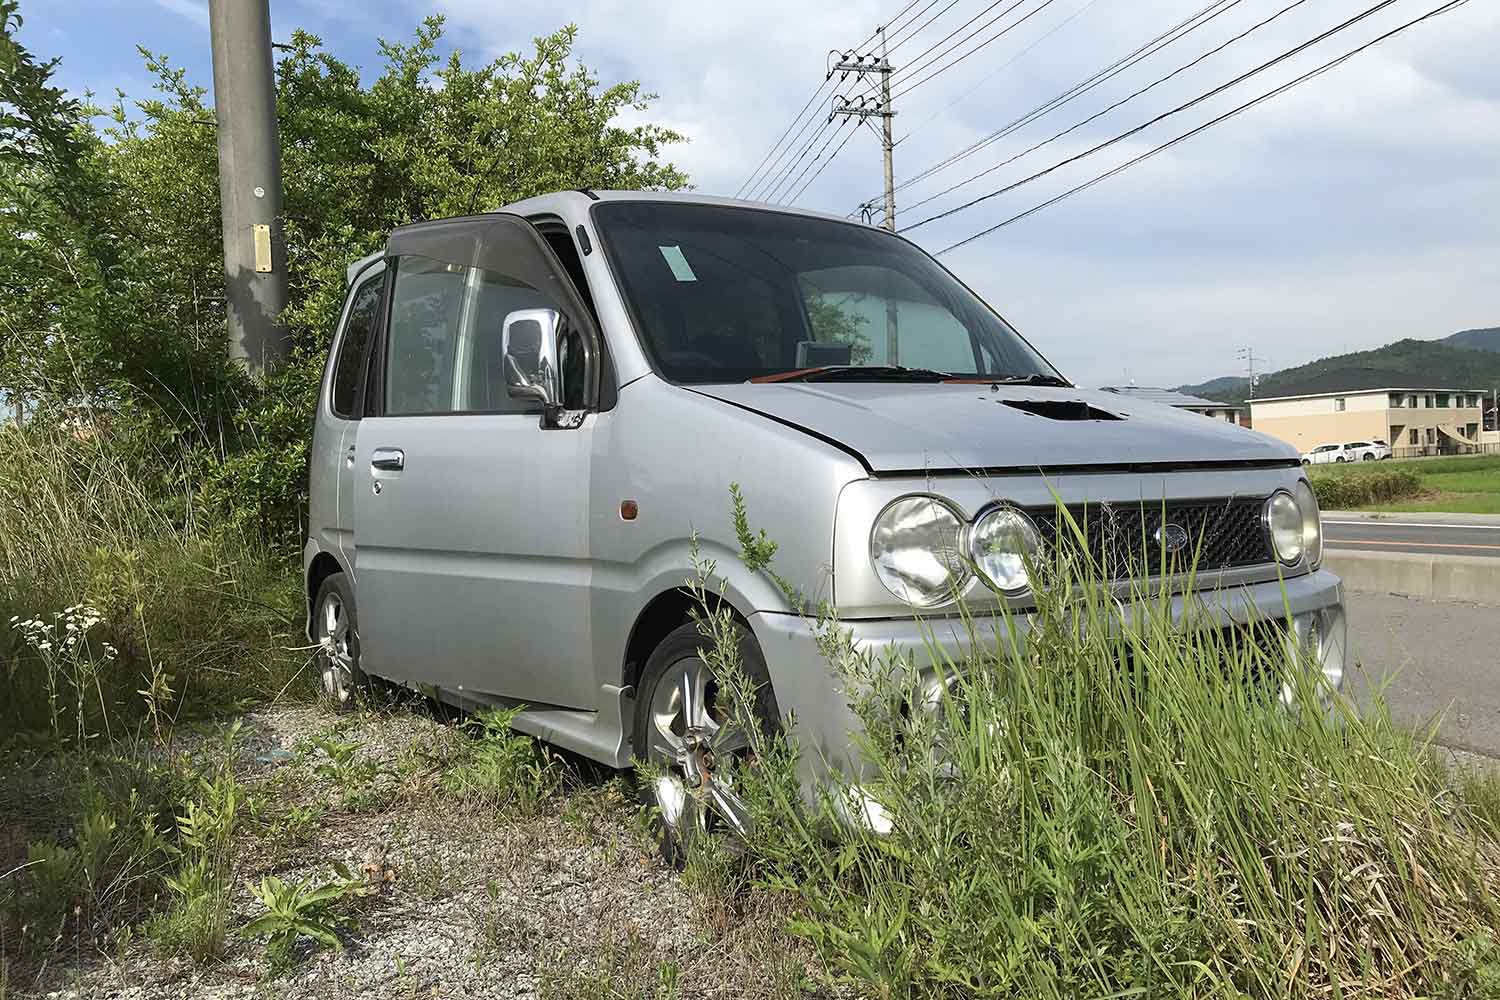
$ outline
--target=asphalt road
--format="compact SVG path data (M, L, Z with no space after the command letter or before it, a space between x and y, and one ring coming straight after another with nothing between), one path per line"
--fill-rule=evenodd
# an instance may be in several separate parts
M1418 601L1392 594L1346 593L1350 646L1355 666L1346 677L1345 690L1365 704L1380 685L1393 717L1406 725L1425 726L1437 722L1437 740L1447 745L1500 758L1500 607Z
M1496 523L1442 523L1418 514L1391 514L1379 519L1341 518L1336 514L1323 519L1325 539L1327 547L1379 551L1493 557L1500 558L1500 519L1491 519Z

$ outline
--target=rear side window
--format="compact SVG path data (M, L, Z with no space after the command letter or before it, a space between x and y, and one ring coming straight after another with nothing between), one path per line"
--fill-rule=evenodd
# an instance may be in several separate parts
M386 351L385 412L390 415L427 415L461 413L536 413L541 408L532 400L511 398L505 383L503 333L505 316L516 310L559 307L553 300L528 284L495 272L406 255L397 262ZM571 355L565 351L562 363L566 380L567 371Z
M356 418L359 393L365 370L371 336L379 314L384 282L384 273L367 279L357 286L351 298L335 362L330 404L334 414L346 419Z

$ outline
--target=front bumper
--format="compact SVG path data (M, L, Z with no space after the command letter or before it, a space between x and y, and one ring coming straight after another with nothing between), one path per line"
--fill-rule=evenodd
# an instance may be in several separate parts
M805 786L810 787L835 770L857 779L863 768L851 739L859 727L846 695L819 648L813 622L794 614L759 612L751 616L751 624L762 649L780 710L792 724L801 749L800 771ZM1180 623L1192 603L1209 615L1209 623L1220 626L1290 618L1300 639L1315 633L1321 670L1331 687L1341 686L1347 653L1343 584L1335 574L1321 570L1295 578L1173 597L1172 618ZM1006 638L1006 628L1027 630L1030 620L1023 614L1008 618L1004 617L860 620L840 623L857 650L877 653L892 648L903 650L912 666L921 669L930 666L935 655L959 661L974 640L990 645Z

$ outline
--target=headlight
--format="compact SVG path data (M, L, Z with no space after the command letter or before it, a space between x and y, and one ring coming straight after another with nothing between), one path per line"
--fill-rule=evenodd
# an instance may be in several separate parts
M1021 512L1012 508L1000 507L985 514L975 523L970 535L970 552L975 565L992 584L1003 592L1013 595L1026 590L1030 584L1026 562L1039 550L1040 537L1031 519Z
M917 607L930 607L949 601L968 580L969 573L961 550L962 518L943 501L931 496L914 495L901 498L888 505L877 518L870 539L871 558L876 574L884 586L900 600Z
M1305 480L1300 480L1294 491L1294 497L1300 509L1302 518L1302 543L1308 565L1315 570L1321 562L1323 544L1320 511L1316 497L1309 483Z
M1265 507L1264 518L1275 556L1283 563L1289 565L1297 563L1302 557L1304 549L1303 536L1303 515L1292 495L1283 490L1279 490L1271 496Z

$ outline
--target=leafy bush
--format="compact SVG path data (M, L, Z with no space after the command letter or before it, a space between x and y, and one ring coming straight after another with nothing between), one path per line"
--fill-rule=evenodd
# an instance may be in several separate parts
M10 751L0 765L12 777L6 788L8 834L25 837L26 855L19 865L8 857L0 863L7 876L0 879L0 942L12 947L11 957L29 958L43 953L63 937L131 922L151 903L174 856L169 821L185 786L176 770L144 755L88 750L43 759L34 750Z
M233 837L238 823L242 796L231 766L240 724L236 722L224 735L222 759L210 777L198 777L196 795L184 802L183 812L176 817L178 846L175 852L179 860L177 871L163 880L172 897L170 907L147 922L147 933L159 952L170 955L185 954L199 962L221 957L225 950L231 877Z
M253 920L242 929L248 937L267 936L267 958L273 971L282 971L291 963L295 946L299 940L307 939L316 946L343 950L337 931L351 921L334 910L337 903L369 892L368 887L341 863L333 862L335 879L321 883L312 878L297 882L288 882L273 876L266 877L257 885L250 885L251 892L267 912Z
M1380 704L1364 716L1333 696L1274 621L1252 628L1191 627L1205 618L1190 601L1184 623L1174 618L1171 598L1139 594L1138 613L1125 615L1106 586L1072 567L1042 567L1029 640L1013 641L971 629L969 652L952 661L935 645L918 655L935 669L925 677L907 656L874 658L842 640L838 622L824 619L819 628L863 730L856 740L867 764L859 779L837 778L810 811L798 795L794 739L761 740L739 786L756 817L746 862L760 884L786 894L798 911L791 928L813 944L832 976L864 994L888 997L1012 996L1379 997L1484 996L1496 980L1493 929L1500 918L1500 839L1490 791L1482 796L1391 722ZM745 692L715 649L713 665L753 734ZM733 623L710 609L702 627L716 639Z
M464 723L474 737L445 768L440 780L443 791L461 800L480 803L498 810L524 815L531 814L556 791L559 782L558 769L545 751L532 738L511 731L511 723L522 708L488 709L477 713Z
M1423 486L1420 478L1413 470L1383 467L1369 470L1361 469L1313 474L1309 479L1322 509L1345 510L1381 504L1412 497L1421 493Z

